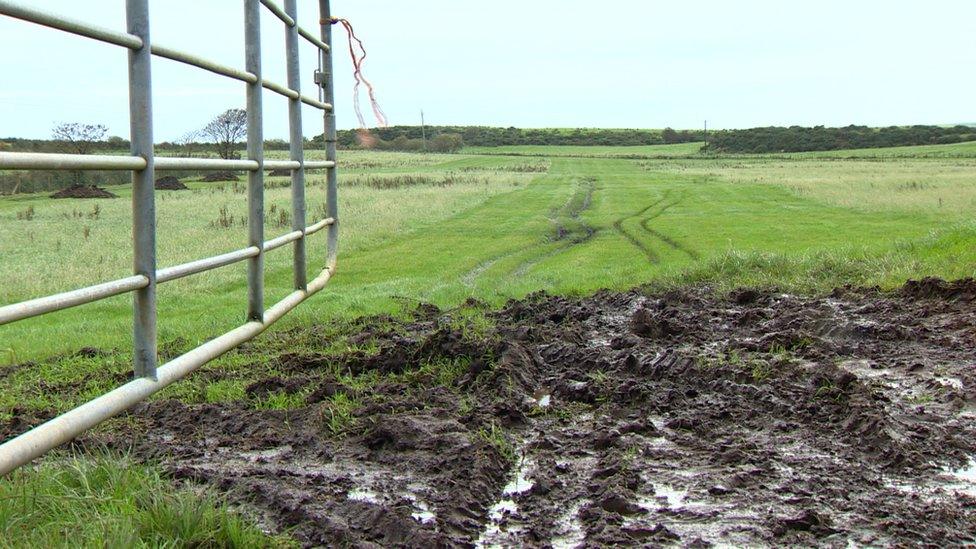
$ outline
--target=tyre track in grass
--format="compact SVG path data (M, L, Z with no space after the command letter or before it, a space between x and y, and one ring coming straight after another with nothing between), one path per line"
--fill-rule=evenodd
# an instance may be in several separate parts
M499 262L517 255L532 251L553 242L562 242L556 249L545 252L534 253L526 260L521 263L510 273L522 276L533 266L545 259L588 241L597 233L597 229L580 220L581 214L591 207L593 194L595 190L595 178L582 178L577 181L577 187L566 203L550 212L549 218L553 225L552 233L548 235L541 241L530 245L505 252L480 263L461 277L462 283L469 287L473 287L477 279Z
M656 201L635 212L615 220L612 225L614 229L634 246L643 253L650 263L655 264L660 263L660 257L651 247L623 228L623 223L628 220L641 217L651 210L669 199L670 195L670 191L665 191L664 195ZM671 206L667 204L655 217Z
M584 244L597 234L598 229L581 220L582 213L591 207L596 182L594 178L585 178L578 182L576 191L570 199L551 220L554 224L554 235L548 238L548 242L539 243L537 247L553 241L560 242L560 245L550 251L535 255L519 264L513 271L514 276L524 276L531 268L545 260L562 253L576 246Z
M650 225L652 221L661 215L668 209L677 205L684 201L684 195L676 201L666 206L654 215L642 219L640 223L640 227L649 234L663 242L670 247L675 250L685 254L691 259L696 260L700 258L700 254L690 247L684 244L672 237L651 227Z

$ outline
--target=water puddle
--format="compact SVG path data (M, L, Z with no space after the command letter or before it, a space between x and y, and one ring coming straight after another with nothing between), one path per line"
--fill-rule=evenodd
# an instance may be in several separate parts
M351 500L356 501L373 504L380 504L380 499L378 495L370 490L359 487L349 491L346 497Z
M545 389L540 389L534 392L532 396L532 403L536 406L540 408L547 408L551 405L552 401L551 389L543 388Z
M962 391L964 387L964 384L962 380L957 378L943 377L937 377L933 380L943 386L951 388L958 391Z
M976 459L971 458L965 467L957 469L945 469L938 478L919 482L911 481L900 481L886 478L886 486L906 494L919 495L930 501L945 497L946 493L963 494L976 499Z
M430 524L436 521L436 512L425 500L425 495L431 493L431 488L421 480L412 475L379 465L368 465L351 460L328 463L315 462L293 457L294 450L292 446L284 446L262 450L235 452L221 450L222 458L218 461L207 460L187 465L202 471L235 470L264 475L272 474L298 478L315 478L322 484L337 484L351 487L348 491L335 493L335 497L370 505L384 506L405 500L411 504L413 519L422 524ZM522 476L519 482L527 482Z
M427 503L419 499L414 494L405 494L404 497L414 506L414 511L411 515L413 519L423 524L430 524L436 521L436 516Z
M479 548L508 546L512 544L517 544L523 529L522 525L517 521L519 510L515 497L531 490L535 483L527 477L536 469L534 460L526 455L520 460L512 478L504 488L500 500L489 509L487 522L475 544ZM526 447L524 442L520 448Z
M553 537L550 541L551 546L555 549L574 549L584 544L585 540L585 534L582 523L579 517L580 510L590 501L586 500L582 500L570 508L568 512L557 519L556 524L559 534Z
M681 506L684 502L688 494L688 490L681 490L668 485L655 486L655 493L654 498L660 501L663 498L669 508L674 508Z
M951 471L947 474L956 481L946 487L948 488L963 493L971 497L976 498L976 459L971 458L968 464L963 468Z
M645 305L649 300L645 297L640 295L624 308L595 316L587 322L591 328L588 335L587 345L600 348L610 347L615 334L622 334L630 332L627 328L634 313Z

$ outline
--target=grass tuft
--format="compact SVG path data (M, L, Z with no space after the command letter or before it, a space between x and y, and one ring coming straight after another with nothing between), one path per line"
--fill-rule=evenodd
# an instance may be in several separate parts
M176 486L153 468L137 464L126 457L104 453L84 458L57 456L49 458L36 467L18 470L0 483L0 547L204 547L221 548L294 546L287 539L269 537L228 508L223 502L209 492Z

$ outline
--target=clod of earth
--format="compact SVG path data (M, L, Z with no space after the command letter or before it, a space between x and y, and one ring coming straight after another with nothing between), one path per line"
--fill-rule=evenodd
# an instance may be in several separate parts
M723 295L702 288L656 293L606 291L583 299L536 294L485 314L493 327L474 336L452 312L425 306L400 321L386 316L358 321L349 342L372 350L325 354L331 340L275 359L275 375L246 387L251 399L286 393L300 400L291 410L258 409L246 402L188 405L175 400L157 400L140 406L113 429L85 435L79 444L130 449L138 458L161 463L175 477L209 484L225 491L270 530L290 532L302 545L463 546L474 544L512 546L709 545L792 545L811 546L964 545L976 538L975 486L950 470L970 466L976 450L976 281L924 280L890 293L845 287L828 297L807 298L747 288ZM5 437L43 419L22 413L0 429ZM460 365L452 375L439 374L432 364ZM340 427L341 402L354 402Z
M202 178L202 181L207 182L236 181L241 181L238 175L229 171L215 171L207 174Z
M50 195L50 198L59 199L65 199L74 198L78 199L97 198L117 198L117 195L94 185L84 185L76 184Z
M165 176L155 181L155 190L186 190L189 188L181 182L176 176Z

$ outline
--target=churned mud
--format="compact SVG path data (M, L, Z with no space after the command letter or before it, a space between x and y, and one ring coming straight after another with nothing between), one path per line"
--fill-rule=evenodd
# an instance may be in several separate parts
M472 334L448 312L421 306L410 320L365 320L355 340L372 344L371 351L319 356L313 348L281 359L288 373L252 385L247 391L305 395L303 405L291 410L258 410L240 404L188 406L175 401L157 401L138 408L110 443L132 448L136 456L159 461L172 475L218 487L271 531L287 531L304 545L401 546L534 546L667 545L687 547L797 545L809 546L966 545L976 540L976 282L913 281L894 294L845 288L815 299L745 289L722 295L699 288L658 294L604 292L582 299L535 295L486 314L493 328ZM378 375L368 389L344 386L336 372ZM461 365L457 373L440 383L431 364ZM335 403L348 396L358 403L345 419Z

